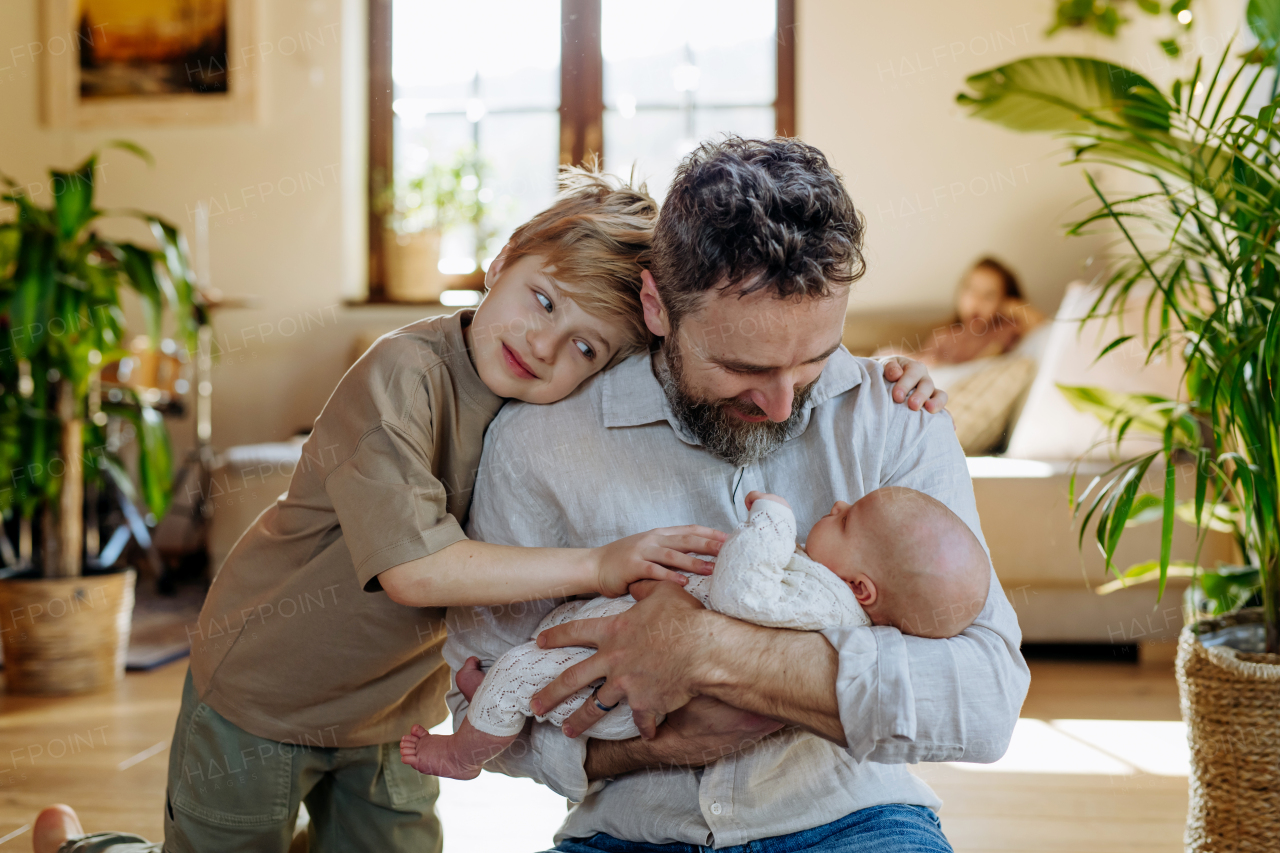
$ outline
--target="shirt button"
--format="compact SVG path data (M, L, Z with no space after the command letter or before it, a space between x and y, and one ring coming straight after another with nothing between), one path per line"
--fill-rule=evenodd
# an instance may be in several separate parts
M722 806L717 801L711 805L710 810L713 815L720 815L722 812Z

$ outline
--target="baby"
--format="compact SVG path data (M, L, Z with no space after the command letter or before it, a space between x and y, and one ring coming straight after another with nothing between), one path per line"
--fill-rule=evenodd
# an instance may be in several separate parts
M990 577L989 558L970 529L942 503L918 491L888 486L868 494L854 504L839 502L811 528L803 550L796 547L796 521L788 502L775 495L753 492L747 496L748 519L724 542L711 577L691 576L685 589L708 608L762 626L806 630L843 626L894 626L905 634L930 638L949 638L965 630L985 604ZM464 722L453 736L430 735L419 725L401 740L402 761L426 774L461 779L476 778L484 763L511 745L525 724L531 698L564 670L595 652L587 648L542 649L532 641L507 651L485 675L472 657L455 676L463 695L473 692ZM635 604L635 598L628 596L570 601L556 608L540 623L534 635L566 621L617 615ZM622 741L639 735L625 700L599 720L589 732L592 737ZM585 688L541 718L560 725L593 694L592 688Z

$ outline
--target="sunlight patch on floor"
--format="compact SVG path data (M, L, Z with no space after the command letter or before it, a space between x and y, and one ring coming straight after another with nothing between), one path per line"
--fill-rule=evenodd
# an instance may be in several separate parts
M950 763L952 768L972 772L1126 775L1142 773L1164 776L1187 776L1189 772L1189 754L1184 723L1177 721L1088 720L1044 720L1023 718L1018 720L1008 752L1002 759L992 764Z

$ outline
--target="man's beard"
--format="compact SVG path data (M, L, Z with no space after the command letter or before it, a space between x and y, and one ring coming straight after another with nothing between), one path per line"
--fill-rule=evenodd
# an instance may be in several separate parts
M662 348L663 358L657 360L657 374L675 419L709 452L718 458L739 467L755 464L779 448L797 422L817 380L795 392L790 416L783 422L764 421L754 422L745 421L735 416L734 411L747 416L762 416L766 413L753 403L737 399L701 400L689 391L679 344L668 337Z

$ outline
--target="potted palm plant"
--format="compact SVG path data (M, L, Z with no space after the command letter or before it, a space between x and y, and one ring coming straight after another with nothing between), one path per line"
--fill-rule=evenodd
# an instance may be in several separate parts
M1160 437L1161 449L1120 462L1070 497L1082 529L1095 519L1097 543L1119 585L1154 579L1161 596L1169 574L1191 575L1187 625L1180 636L1177 671L1192 757L1186 849L1200 851L1271 849L1280 830L1273 793L1280 788L1280 360L1280 321L1275 310L1280 294L1280 127L1277 123L1277 36L1280 32L1280 5L1252 0L1247 15L1259 45L1239 57L1228 48L1210 70L1198 61L1189 77L1176 80L1166 92L1128 68L1085 57L1034 56L972 76L958 101L979 117L1016 130L1055 134L1067 140L1098 207L1068 230L1076 235L1105 225L1118 244L1115 269L1100 285L1087 319L1116 317L1135 296L1145 299L1146 325L1119 335L1102 349L1142 345L1148 358L1177 357L1185 363L1184 392L1177 400L1077 388L1063 389L1078 406L1102 415L1117 442L1130 430L1146 430ZM1180 517L1203 533L1212 527L1233 533L1243 566L1211 569L1170 563L1172 527ZM1125 529L1149 519L1163 524L1159 557L1122 571L1111 562ZM1097 167L1118 169L1143 185L1137 192L1105 193L1095 177ZM1181 503L1176 490L1181 469L1194 484L1194 498ZM1144 493L1144 481L1163 466L1163 487Z
M132 479L125 471L110 427L129 421L135 430L141 498L152 515L162 516L169 498L171 459L167 432L159 414L142 399L122 397L117 404L102 400L98 378L103 366L128 355L120 292L127 287L140 296L151 343L159 343L166 311L173 313L178 335L191 345L195 334L195 293L185 243L175 227L154 215L128 210L115 213L145 220L155 237L158 249L107 239L93 227L107 213L93 206L99 159L97 152L72 171L50 171L51 206L41 208L13 179L0 175L9 190L0 199L12 213L0 226L0 510L11 528L20 529L18 556L5 535L0 543L7 565L0 581L0 637L3 641L7 689L13 692L63 693L90 690L119 676L123 669L133 598L134 571L85 565L85 484L108 483L132 493ZM130 143L111 143L151 162L148 154Z

